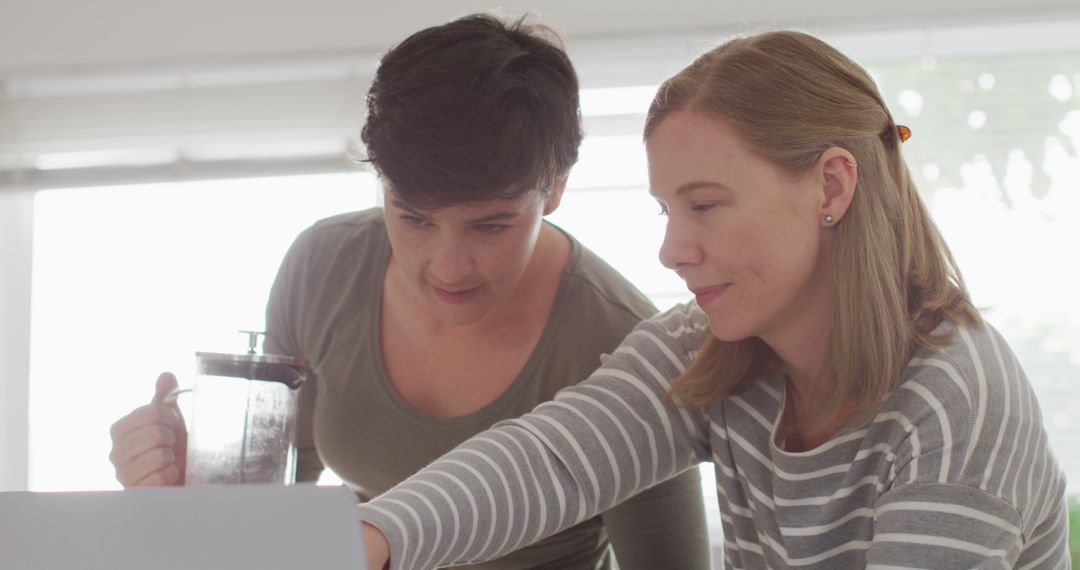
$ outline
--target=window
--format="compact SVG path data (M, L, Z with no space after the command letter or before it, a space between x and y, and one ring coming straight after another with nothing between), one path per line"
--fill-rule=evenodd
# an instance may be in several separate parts
M154 381L161 370L171 370L190 381L195 351L244 352L248 342L237 329L263 330L263 308L279 262L296 234L316 220L332 214L370 207L377 201L373 175L359 173L64 190L41 191L36 198L32 303L29 489L43 491L118 488L107 456L111 445L108 430L112 422L152 398Z

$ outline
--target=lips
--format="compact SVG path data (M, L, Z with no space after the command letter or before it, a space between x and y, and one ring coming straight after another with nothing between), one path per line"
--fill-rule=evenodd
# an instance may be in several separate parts
M468 302L474 298L481 288L480 286L469 289L449 290L432 285L432 289L435 293L437 297L446 302L454 304L460 304Z
M695 296L698 305L703 306L721 296L731 285L731 283L727 283L725 284L705 287L693 288L690 289Z

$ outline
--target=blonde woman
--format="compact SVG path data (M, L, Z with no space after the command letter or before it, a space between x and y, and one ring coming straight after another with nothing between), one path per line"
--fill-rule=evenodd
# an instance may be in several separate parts
M981 318L968 299L960 274L911 181L899 148L910 132L896 125L867 73L831 47L803 33L775 32L731 41L701 57L661 87L650 109L645 135L652 192L669 218L660 261L681 276L697 299L640 324L590 378L525 416L483 432L384 495L360 507L371 568L428 568L495 557L567 527L706 460L715 463L727 568L1068 568L1064 479L1048 446L1034 394L1006 341Z

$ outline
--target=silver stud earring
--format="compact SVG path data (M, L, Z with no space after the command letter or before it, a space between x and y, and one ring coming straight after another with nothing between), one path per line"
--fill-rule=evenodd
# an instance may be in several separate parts
M832 224L834 219L832 215L825 215L824 219L825 225L830 225Z

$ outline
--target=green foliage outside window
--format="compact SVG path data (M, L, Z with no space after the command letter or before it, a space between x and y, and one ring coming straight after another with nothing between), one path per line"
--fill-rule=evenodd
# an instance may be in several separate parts
M1074 496L1069 498L1069 546L1071 554L1073 570L1080 570L1080 497Z

